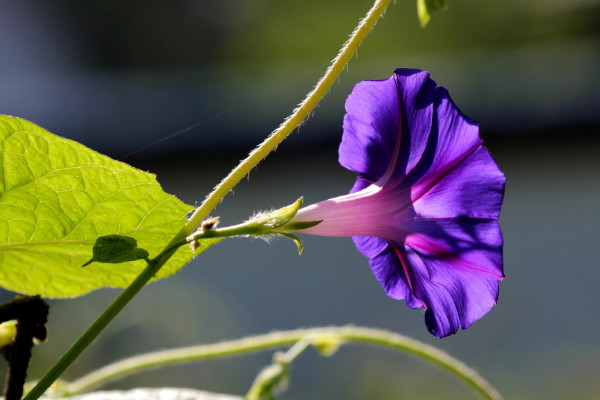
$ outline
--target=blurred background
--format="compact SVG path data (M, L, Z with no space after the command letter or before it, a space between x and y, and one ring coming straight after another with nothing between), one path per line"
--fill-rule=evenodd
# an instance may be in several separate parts
M281 329L350 323L389 329L435 345L476 369L508 399L600 399L600 319L599 262L600 216L600 0L509 0L489 2L450 0L448 10L435 13L428 28L419 28L414 0L393 3L313 116L230 194L214 212L225 225L239 222L258 210L289 204L302 194L307 204L347 192L356 177L336 163L345 96L359 80L386 78L399 66L429 70L438 84L447 87L461 110L480 123L484 140L508 179L501 221L505 237L505 274L497 307L467 330L442 340L432 337L424 327L423 314L385 296L350 239L304 237L305 252L299 257L292 242L231 239L212 247L173 277L149 285L64 376L70 380L111 361L145 351L229 339ZM134 2L111 0L0 1L0 113L23 117L61 136L77 140L98 151L156 174L164 189L190 204L198 204L226 173L286 117L312 87L370 5L370 1L316 0L182 0ZM347 346L328 359L308 350L294 365L291 386L281 399L468 399L477 397L445 373L410 357L371 348ZM271 362L269 353L167 368L127 378L107 387L176 386L245 394L259 368ZM51 301L49 342L35 348L29 377L39 378L119 292L108 288L76 299ZM0 300L8 301L14 294L2 291Z

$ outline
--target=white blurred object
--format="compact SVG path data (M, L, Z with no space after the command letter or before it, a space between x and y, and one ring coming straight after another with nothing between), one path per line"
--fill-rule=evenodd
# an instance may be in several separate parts
M178 388L138 388L126 391L98 391L66 398L68 400L242 400L241 397L229 395L212 393L190 389ZM41 400L49 400L55 398L49 397L42 397Z

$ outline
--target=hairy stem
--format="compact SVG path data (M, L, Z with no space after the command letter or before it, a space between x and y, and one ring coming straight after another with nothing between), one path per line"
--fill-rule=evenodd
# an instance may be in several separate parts
M402 335L382 330L351 326L338 327L316 328L276 332L232 341L160 351L137 356L106 366L67 385L65 395L72 395L84 392L105 383L128 375L163 366L244 354L292 345L302 340L308 340L318 348L336 347L339 345L352 342L373 345L407 353L431 363L449 372L484 398L490 400L497 400L502 398L490 384L465 364L436 348Z
M194 213L183 229L186 236L191 234L234 186L274 149L295 129L302 123L325 95L331 87L367 35L382 15L391 0L376 0L374 4L365 17L359 24L314 89L308 94L306 98L294 111L267 139L248 155L208 196L198 209Z

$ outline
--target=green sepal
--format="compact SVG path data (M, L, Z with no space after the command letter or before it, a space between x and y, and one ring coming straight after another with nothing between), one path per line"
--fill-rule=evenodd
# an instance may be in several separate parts
M292 240L296 245L297 246L299 255L301 255L303 250L303 245L299 238L295 235L291 233L287 232L281 232L283 233L279 233L279 234L288 238Z
M81 266L84 267L94 262L111 263L115 264L120 263L145 259L148 259L149 255L148 251L137 247L137 241L135 238L121 235L105 235L97 238L93 248L93 258Z
M293 203L289 205L270 212L263 215L260 215L254 218L250 221L253 225L255 224L270 230L278 228L284 225L292 219L296 214L302 205L303 203L303 197L300 197Z
M284 226L280 227L282 230L291 231L297 231L310 228L311 227L315 226L322 222L321 220L317 221L301 221L293 222L289 223Z
M446 8L445 0L417 0L417 12L421 27L425 27L429 22L431 18L431 12L436 10L440 8Z

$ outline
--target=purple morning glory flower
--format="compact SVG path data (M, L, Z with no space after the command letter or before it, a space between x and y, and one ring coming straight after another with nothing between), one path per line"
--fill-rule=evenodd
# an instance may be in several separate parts
M357 84L347 99L343 138L339 150L339 161L341 165L360 174L349 194L308 206L299 210L292 222L323 220L318 224L301 232L326 236L352 236L359 251L370 259L370 267L389 297L404 300L410 308L424 307L426 325L433 336L442 337L455 333L459 327L465 329L491 309L497 302L499 281L503 278L502 255L503 237L497 221L504 193L504 176L480 139L478 125L460 112L444 87L437 87L426 71L398 69L390 79L375 81L365 81Z

